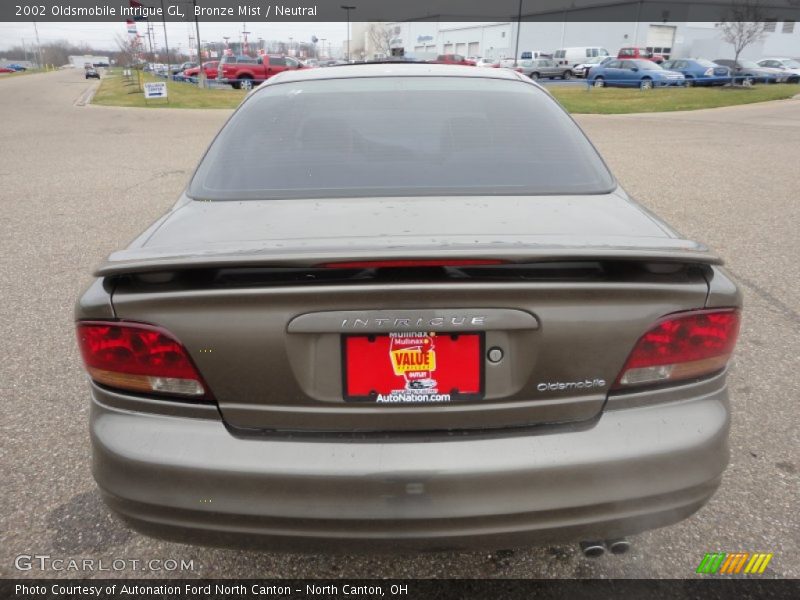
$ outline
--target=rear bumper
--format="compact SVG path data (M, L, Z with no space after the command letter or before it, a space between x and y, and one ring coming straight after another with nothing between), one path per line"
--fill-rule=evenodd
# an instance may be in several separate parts
M245 439L234 437L218 418L193 418L135 412L111 407L117 395L93 386L91 425L94 475L108 504L136 528L157 537L217 545L267 547L272 549L354 551L513 547L624 536L683 520L701 507L715 492L728 459L729 412L724 377L714 385L683 386L699 393L689 399L644 406L627 400L609 406L591 425L528 430L524 433L439 438L431 436L372 439L262 437Z

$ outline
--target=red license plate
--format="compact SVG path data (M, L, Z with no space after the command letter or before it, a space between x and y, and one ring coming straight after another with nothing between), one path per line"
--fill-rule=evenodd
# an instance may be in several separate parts
M423 332L397 332L399 333L364 335L345 335L342 340L343 360L344 396L346 400L370 401L381 404L432 403L481 399L484 393L482 363L484 340L482 333L455 334Z

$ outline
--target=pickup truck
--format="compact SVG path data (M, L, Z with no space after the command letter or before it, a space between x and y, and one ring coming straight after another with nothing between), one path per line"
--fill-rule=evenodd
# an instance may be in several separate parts
M243 56L226 56L222 58L218 66L217 81L231 85L234 89L243 89L248 90L275 75L286 70L305 68L296 58L279 55L264 55L259 57Z
M622 59L642 59L649 60L658 64L663 63L666 59L662 56L654 53L645 48L639 47L624 47L619 50L617 58Z
M472 60L465 58L461 55L457 54L443 54L438 56L436 60L429 62L436 64L453 64L469 66L475 66L476 62Z

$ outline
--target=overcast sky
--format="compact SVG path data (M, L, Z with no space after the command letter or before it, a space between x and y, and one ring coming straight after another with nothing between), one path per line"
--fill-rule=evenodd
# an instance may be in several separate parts
M96 23L84 22L38 22L37 26L41 43L65 40L77 44L84 42L99 50L116 50L115 35L126 33L125 21ZM335 47L343 43L347 35L345 22L258 23L249 21L246 25L251 42L258 39L287 41L290 36L297 42L308 41L315 35ZM21 44L24 38L26 45L34 44L36 38L33 23L18 23L0 22L0 51ZM238 41L243 28L242 22L200 22L200 39L211 42L220 40L227 35L233 41ZM167 32L171 48L179 46L186 53L190 33L194 36L194 23L167 22ZM153 25L158 44L163 44L163 24L159 22ZM138 22L139 34L146 35L145 23Z

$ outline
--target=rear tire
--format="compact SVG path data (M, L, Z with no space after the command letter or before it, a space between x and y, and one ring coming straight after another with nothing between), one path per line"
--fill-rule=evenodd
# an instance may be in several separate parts
M685 81L685 86L688 87L693 87L695 84L694 80L691 78L687 78Z
M529 77L533 80L538 80L540 77L539 73L535 72L532 72Z
M240 89L247 91L251 90L254 87L252 78L247 77L242 77L239 83L240 85Z
M572 75L572 71L570 70L568 70L563 73L562 78L563 80L567 80L571 79Z

